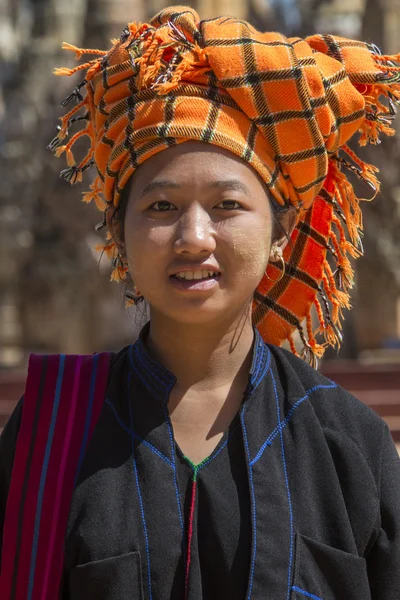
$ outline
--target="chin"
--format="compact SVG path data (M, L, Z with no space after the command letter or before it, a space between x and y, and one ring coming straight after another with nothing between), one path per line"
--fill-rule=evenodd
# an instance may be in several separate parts
M153 305L157 313L167 318L183 324L206 324L212 322L219 322L222 318L226 318L227 314L232 308L232 306L228 306L224 303L213 301L209 301L212 299L195 299L193 298L174 302L163 305L159 308Z

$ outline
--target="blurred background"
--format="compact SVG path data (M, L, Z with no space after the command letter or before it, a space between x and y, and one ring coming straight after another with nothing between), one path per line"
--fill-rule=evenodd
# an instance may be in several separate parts
M60 50L63 40L81 47L108 49L111 38L118 37L127 21L144 21L171 2L152 0L0 0L0 399L11 404L17 399L13 390L24 381L28 353L90 353L105 349L114 350L133 341L147 316L142 312L124 308L123 287L109 282L109 266L105 259L101 262L93 247L103 240L93 229L102 216L95 207L80 203L81 192L88 190L89 176L83 185L71 186L58 177L65 164L64 158L58 161L44 148L54 135L58 117L66 111L59 105L81 78L56 78L51 74L54 67L75 65L74 55ZM368 403L387 403L381 413L390 413L392 430L397 429L400 442L400 136L382 140L381 146L358 150L362 158L379 166L382 191L373 203L364 203L365 257L356 262L356 285L352 297L353 310L346 316L343 345L339 353L329 352L321 368ZM278 30L290 36L328 32L376 43L386 55L400 52L400 0L200 0L186 3L194 7L202 18L224 15L247 19L260 30Z

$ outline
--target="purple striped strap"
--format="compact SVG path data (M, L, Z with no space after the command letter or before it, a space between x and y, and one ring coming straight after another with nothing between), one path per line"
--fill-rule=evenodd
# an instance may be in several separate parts
M108 379L111 353L102 353L88 356L62 355L30 355L20 431L18 436L10 488L7 503L2 546L2 571L0 577L0 600L54 600L58 598L64 559L64 542L71 500L77 476L89 441L101 411L105 396Z

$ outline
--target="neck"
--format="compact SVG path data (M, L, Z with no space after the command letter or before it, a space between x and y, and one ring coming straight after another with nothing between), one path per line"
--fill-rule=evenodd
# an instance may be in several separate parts
M251 308L249 305L241 315L227 322L221 321L204 324L187 324L169 320L156 314L151 313L150 329L146 342L146 347L151 355L177 377L177 386L184 389L195 388L199 391L216 390L230 385L238 375L245 380L251 367L252 349L254 334L251 318Z

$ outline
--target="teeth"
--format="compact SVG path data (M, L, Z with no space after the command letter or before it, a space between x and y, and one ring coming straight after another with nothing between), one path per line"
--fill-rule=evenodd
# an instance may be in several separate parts
M212 277L218 274L218 272L216 272L205 270L201 270L193 272L189 271L188 271L177 273L176 276L177 278L189 280L195 279L198 280L210 277Z

